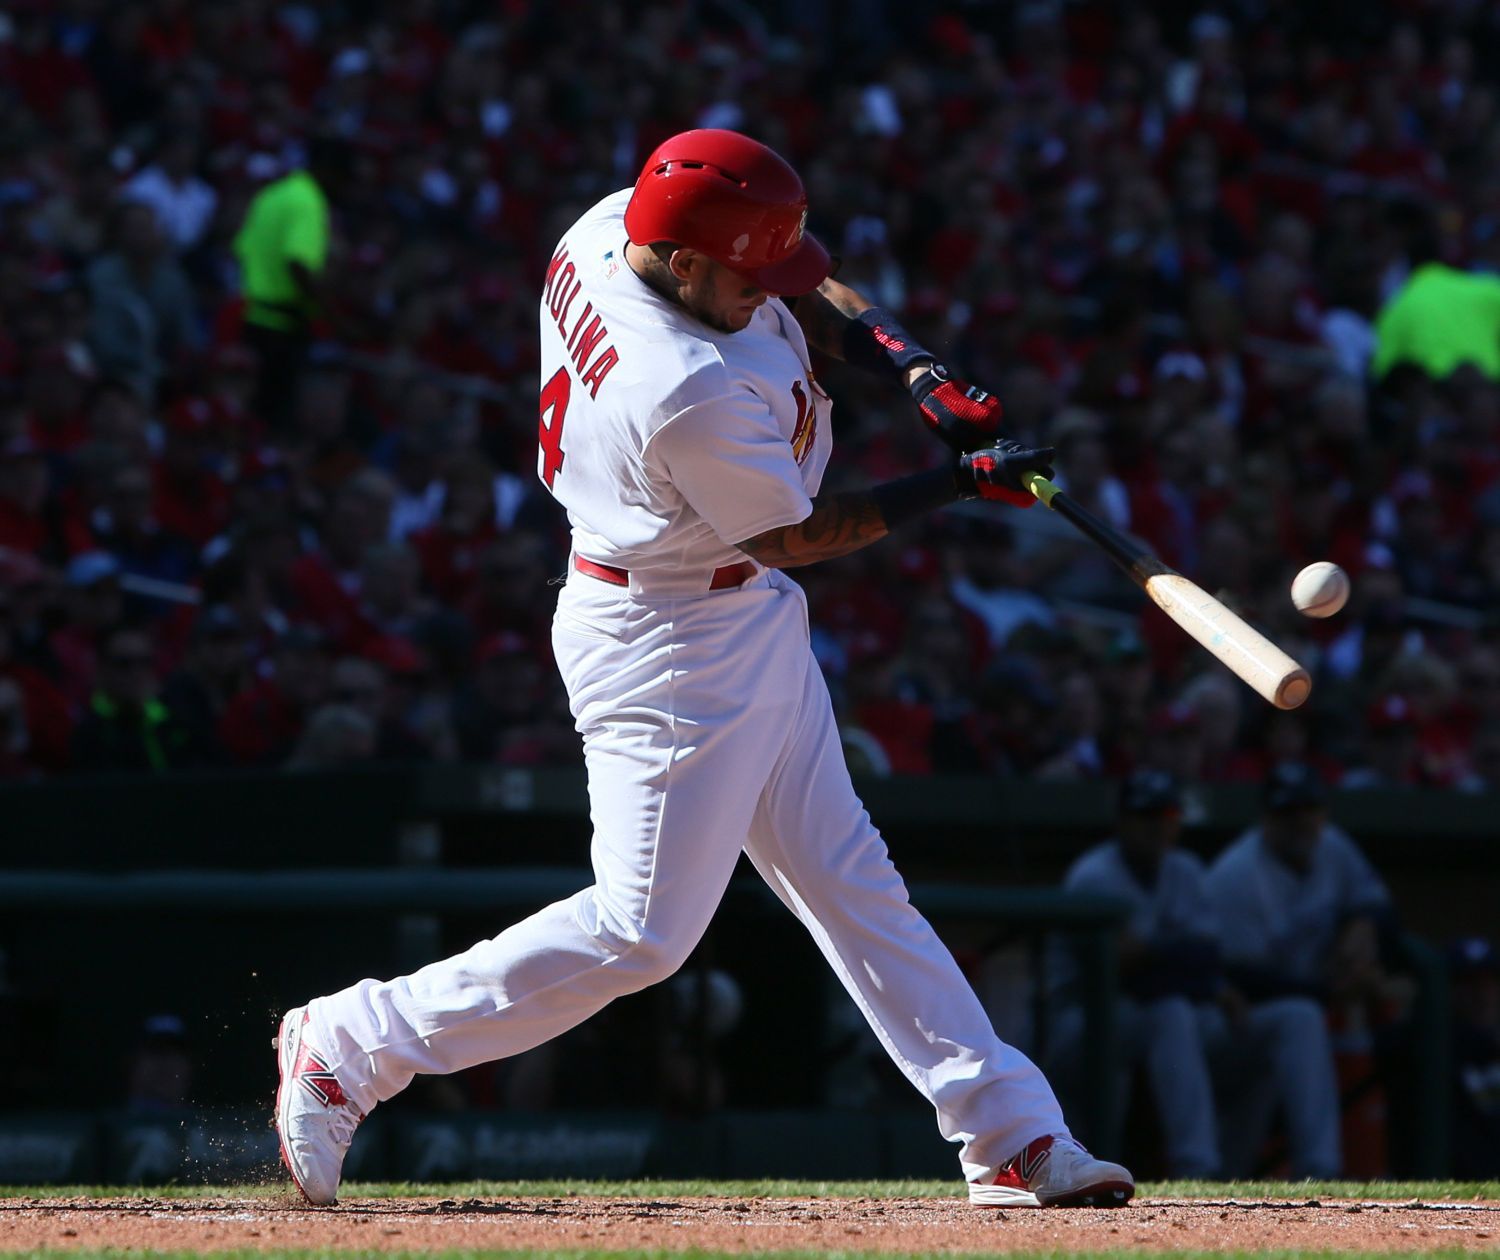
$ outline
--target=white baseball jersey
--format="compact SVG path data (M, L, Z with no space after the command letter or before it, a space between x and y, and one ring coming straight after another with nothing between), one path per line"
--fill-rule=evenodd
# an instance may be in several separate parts
M1345 915L1382 908L1390 902L1387 888L1351 839L1339 828L1325 824L1308 872L1302 875L1276 858L1256 827L1249 830L1224 850L1209 868L1205 882L1219 920L1221 945L1227 961L1258 965L1272 964L1305 981L1317 980Z
M1165 853L1155 886L1145 887L1126 863L1118 840L1110 839L1084 852L1070 867L1063 880L1065 890L1114 897L1130 906L1125 926L1132 935L1146 942L1178 937L1196 937L1213 940L1217 935L1205 886L1203 865L1195 855L1176 848ZM1069 942L1058 940L1052 952L1052 983L1059 993L1069 993L1078 980L1077 961Z
M830 454L829 399L813 380L804 333L782 301L770 297L740 333L719 333L663 298L632 271L625 259L624 210L631 194L626 189L599 202L567 232L549 265L542 297L541 380L538 475L569 512L576 554L645 576L660 572L707 571L746 559L735 544L771 528L798 523L808 516Z
M1118 840L1109 840L1088 850L1074 862L1064 879L1065 889L1115 897L1129 903L1130 913L1126 925L1131 934L1146 942L1164 938L1197 937L1212 940L1217 936L1212 909L1205 889L1203 864L1195 855L1176 848L1164 854L1155 885L1148 887L1142 884L1125 860Z

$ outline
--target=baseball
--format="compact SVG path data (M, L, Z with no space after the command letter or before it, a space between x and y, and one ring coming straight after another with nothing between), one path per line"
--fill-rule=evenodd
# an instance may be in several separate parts
M1351 588L1349 577L1340 566L1331 562L1323 561L1306 566L1295 577L1291 586L1291 598L1296 608L1304 615L1317 618L1326 618L1339 612L1347 601Z

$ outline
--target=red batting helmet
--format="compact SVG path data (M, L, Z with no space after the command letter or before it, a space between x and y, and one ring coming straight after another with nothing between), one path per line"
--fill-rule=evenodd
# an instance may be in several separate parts
M729 130L701 129L681 133L661 143L647 160L625 212L625 227L632 244L672 242L700 251L771 293L793 295L814 289L829 275L830 257L823 245L804 231L808 203L802 182L790 165L771 149L744 135Z

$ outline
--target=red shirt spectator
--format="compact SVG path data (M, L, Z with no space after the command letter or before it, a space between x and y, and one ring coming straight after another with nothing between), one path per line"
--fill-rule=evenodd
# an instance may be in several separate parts
M54 563L61 563L71 556L89 549L92 544L88 527L52 493L52 478L49 464L43 452L27 438L19 438L0 451L0 546Z
M231 490L213 466L216 454L222 459L221 435L213 405L201 400L190 400L168 412L162 458L155 468L154 515L163 529L200 547L224 531L230 522Z
M272 657L273 673L248 687L228 703L218 723L218 741L234 762L247 765L279 764L291 753L309 715L325 697L328 687L329 663L324 636L309 628L292 627L278 644Z
M455 464L444 479L444 497L441 517L436 524L411 536L410 542L420 557L426 590L441 603L455 605L465 601L476 583L481 558L500 533L496 520L494 479L491 471L483 462L466 460Z
M37 446L51 456L69 456L90 439L86 408L86 391L96 378L93 361L88 351L79 342L47 346L33 358L26 386L25 400L28 411L28 435Z
M0 46L0 80L12 84L21 100L39 116L50 121L58 116L71 93L92 88L92 80L84 64L51 41L49 28L50 10L46 5L19 4L10 8L9 15L15 29L8 43Z

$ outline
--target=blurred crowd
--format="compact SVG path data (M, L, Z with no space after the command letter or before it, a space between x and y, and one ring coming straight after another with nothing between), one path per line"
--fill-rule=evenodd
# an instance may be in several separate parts
M1490 788L1500 784L1500 279L1500 21L1477 3L940 3L816 0L743 6L362 0L330 5L260 0L14 0L0 15L0 776L215 765L329 766L392 757L552 764L580 757L546 642L554 575L564 572L566 528L535 480L537 298L542 266L560 232L597 197L628 184L657 140L694 124L745 129L780 149L805 175L815 229L842 258L841 278L893 310L965 374L1004 398L1016 437L1055 446L1065 489L1259 623L1314 670L1313 701L1293 715L1264 707L1154 611L1102 557L1046 512L948 512L892 543L805 572L818 644L855 766L873 772L981 771L1074 780L1154 765L1187 780L1259 780L1274 761L1305 757L1329 783ZM824 379L840 405L833 482L869 483L940 459L901 392L828 363ZM1301 565L1327 558L1353 575L1353 603L1326 623L1297 616L1286 589ZM267 281L266 251L285 250L296 283Z

